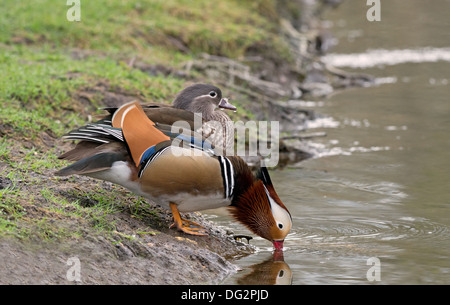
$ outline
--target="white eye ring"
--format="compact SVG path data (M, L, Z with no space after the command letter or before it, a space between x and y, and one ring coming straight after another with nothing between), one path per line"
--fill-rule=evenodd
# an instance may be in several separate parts
M213 98L217 96L217 93L215 91L211 91L209 94L209 96L213 97Z
M277 224L279 229L282 230L284 226L283 225L282 223L279 223Z

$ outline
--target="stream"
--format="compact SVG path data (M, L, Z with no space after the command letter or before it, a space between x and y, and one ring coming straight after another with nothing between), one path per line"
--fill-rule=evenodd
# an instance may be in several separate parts
M234 261L242 270L225 280L224 284L450 284L450 99L450 18L450 1L390 0L382 2L380 22L368 22L366 1L345 1L336 9L325 13L326 27L338 38L338 44L324 57L324 61L347 71L370 74L381 80L377 86L344 90L322 99L301 101L303 107L319 114L319 119L310 122L309 132L326 132L326 137L310 140L309 146L315 157L291 166L283 170L270 172L278 195L293 215L293 227L285 242L283 257L274 257L271 243L256 237L249 242L258 248L257 253ZM237 234L250 234L247 230L226 216L208 214L215 222L231 228Z

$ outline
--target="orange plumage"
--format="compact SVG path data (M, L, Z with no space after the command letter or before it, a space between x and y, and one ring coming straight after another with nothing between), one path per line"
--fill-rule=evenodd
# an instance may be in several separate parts
M112 126L116 128L121 128L131 153L133 161L138 168L143 153L150 147L164 141L170 140L170 138L162 133L162 132L155 127L155 123L146 116L142 108L138 102L133 102L120 107L114 114L112 120Z

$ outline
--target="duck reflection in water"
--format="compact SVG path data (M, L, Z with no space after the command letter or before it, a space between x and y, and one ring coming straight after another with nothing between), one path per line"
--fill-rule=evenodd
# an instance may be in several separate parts
M237 282L240 285L291 285L293 277L292 272L288 264L284 261L283 250L275 250L272 257L271 255L267 260L260 263L255 264L248 267L248 269L251 269L251 272L238 279Z

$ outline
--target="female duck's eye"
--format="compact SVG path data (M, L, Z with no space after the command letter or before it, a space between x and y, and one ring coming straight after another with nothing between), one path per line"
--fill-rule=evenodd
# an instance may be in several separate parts
M215 96L216 98L217 94L215 91L211 91L209 94L210 96L214 98Z
M283 224L282 223L278 223L278 225L279 229L283 229Z

